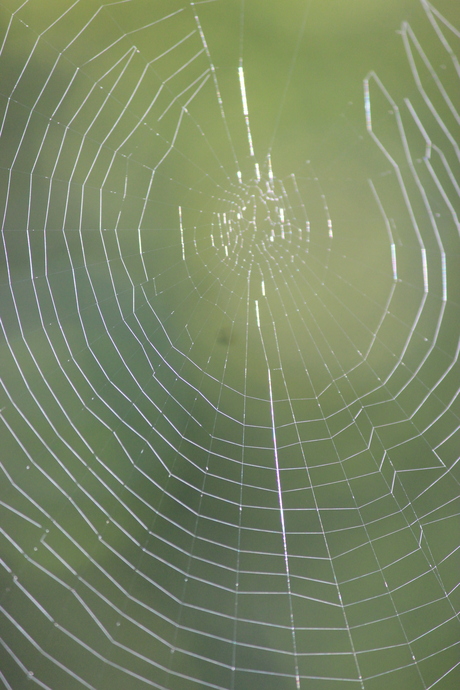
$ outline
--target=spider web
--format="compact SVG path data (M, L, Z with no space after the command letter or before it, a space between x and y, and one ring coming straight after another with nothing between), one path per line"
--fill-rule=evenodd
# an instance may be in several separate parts
M314 688L456 688L459 682L458 289L459 179L458 30L436 7L424 0L411 8L411 20L383 40L395 42L395 63L366 74L363 94L347 105L322 78L322 96L335 114L319 137L321 110L296 111L310 43L316 33L315 4L292 5L281 19L269 3L128 0L102 4L28 1L5 9L1 62L2 330L2 680L4 688ZM276 52L279 31L290 37L278 47L288 56L277 73L269 52Z

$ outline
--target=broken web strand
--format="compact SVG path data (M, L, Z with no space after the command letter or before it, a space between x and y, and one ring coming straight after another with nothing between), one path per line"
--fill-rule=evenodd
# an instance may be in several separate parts
M438 245L441 265L442 285L442 305L431 346L413 375L416 376L435 346L437 336L442 325L447 294L446 255L435 217L424 189L416 170L407 142L399 110L377 77L377 84L391 104L392 111L396 117L404 146L406 158L422 198ZM453 218L456 227L459 227L457 215L451 202L442 187L430 161L432 144L419 118L410 101L406 98L405 102L410 113L426 142L426 155L424 161ZM366 119L368 131L384 153L399 176L402 188L405 189L398 165L391 159L372 129L369 88L369 78L364 81ZM404 195L418 240L420 246L423 270L424 292L428 293L428 273L426 255L426 250L411 208L408 194L404 191ZM439 147L434 148L442 160L443 166L447 171L458 192L450 167ZM396 261L396 248L392 236L390 235L394 276L397 280ZM382 213L384 212L372 181L370 181L374 196L375 195ZM388 221L385 216L386 228L391 232ZM377 75L371 75L370 79L374 79ZM420 88L420 80L416 80L419 88ZM420 306L420 314L423 307L423 302ZM408 339L403 355L406 349L410 339ZM407 26L405 26L404 37L407 31ZM441 119L437 114L437 119L440 123ZM433 75L433 70L430 65L430 71ZM448 139L452 141L451 134ZM433 106L429 107L433 112Z

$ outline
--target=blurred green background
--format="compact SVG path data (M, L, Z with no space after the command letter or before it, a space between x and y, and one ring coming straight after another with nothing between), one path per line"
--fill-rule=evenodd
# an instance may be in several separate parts
M298 673L301 688L456 688L458 683L458 613L456 548L458 544L458 482L444 468L455 464L458 411L452 402L458 383L458 237L450 208L427 172L420 174L447 251L448 301L443 306L440 252L423 196L414 184L403 148L407 142L415 159L423 160L425 143L405 110L403 139L387 101L371 86L374 130L399 165L428 253L430 293L424 302L420 247L396 175L365 129L363 79L373 69L401 109L408 96L455 171L455 155L416 87L400 32L407 20L457 105L459 82L418 0L361 0L165 2L38 2L2 2L1 94L3 123L0 152L3 248L1 274L3 421L5 568L2 578L5 641L1 665L5 687L93 688L295 688ZM294 220L311 222L311 244L298 240L267 257L258 238L225 256L218 240L218 214L235 214L255 184L237 73L242 59L255 157L266 180L270 153L275 179L284 184ZM394 284L387 228L367 180L375 183L397 246L399 278L389 316L384 312ZM443 122L455 137L458 126L421 61L416 58ZM273 445L273 425L277 431L290 582L287 575ZM454 25L460 12L447 0L435 5ZM435 170L450 199L453 195L446 171L437 161ZM271 368L275 422L272 426L267 368ZM186 261L182 260L178 207L182 209ZM254 299L260 302L260 330L255 317ZM383 321L374 347L370 340Z

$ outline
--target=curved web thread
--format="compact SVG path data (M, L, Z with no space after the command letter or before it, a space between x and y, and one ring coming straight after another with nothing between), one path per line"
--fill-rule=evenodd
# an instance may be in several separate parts
M26 1L9 16L2 49L2 220L3 436L3 683L5 687L90 688L386 688L454 688L458 682L458 270L458 110L455 103L457 29L425 0L420 8L430 33L425 45L408 22L401 26L401 41L411 79L405 96L397 100L376 72L364 79L364 113L368 136L362 152L373 160L350 229L337 209L344 190L317 175L315 160L285 174L276 131L267 150L252 114L248 48L252 43L243 21L250 5L238 6L235 59L229 68L218 62L217 17L232 8L225 3L156 3L154 10L136 2L41 7ZM299 63L304 24L293 60ZM356 172L346 192L361 183Z

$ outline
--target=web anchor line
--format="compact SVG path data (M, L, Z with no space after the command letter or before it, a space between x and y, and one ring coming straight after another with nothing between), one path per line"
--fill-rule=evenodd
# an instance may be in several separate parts
M269 395L271 427L272 432L273 454L275 466L278 500L282 536L284 560L287 588L287 592L289 603L289 611L294 658L296 687L299 690L300 688L300 678L295 624L294 617L293 597L291 585L291 577L286 533L284 505L279 463L277 438L275 417L272 385L271 372L261 326L258 300L255 300L256 319L260 339L264 355L265 362L267 369L267 379Z

